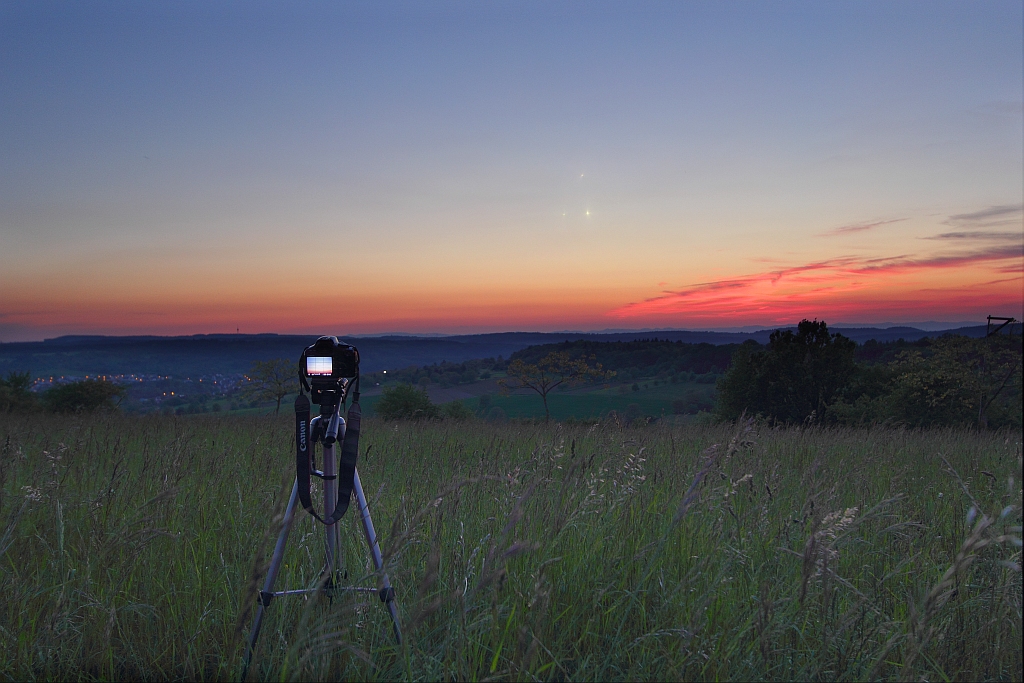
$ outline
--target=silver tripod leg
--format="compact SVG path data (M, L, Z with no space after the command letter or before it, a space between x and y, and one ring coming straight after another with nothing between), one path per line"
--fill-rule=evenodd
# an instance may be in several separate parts
M294 518L294 514L298 498L298 482L296 478L283 518L281 530L273 554L260 598L255 621L251 631L248 645L244 661L242 680L245 680L248 669L261 628L263 616L273 594L273 587L282 562L288 538Z
M357 500L362 523L367 542L369 546L375 567L380 576L381 586L380 597L386 604L392 620L394 633L397 643L401 645L402 639L395 599L395 594L385 570L382 557L377 538L370 515L368 504L361 483L357 468L354 473L353 487Z
M338 491L336 449L334 444L323 447L323 472L325 479L323 483L324 499L324 516L333 514L337 503ZM325 532L325 565L324 572L328 577L328 586L334 587L335 574L340 565L338 554L338 523L326 525ZM338 435L343 439L344 435L344 426Z

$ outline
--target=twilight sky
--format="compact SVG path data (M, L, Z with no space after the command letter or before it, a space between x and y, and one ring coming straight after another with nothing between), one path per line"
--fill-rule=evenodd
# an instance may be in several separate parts
M312 333L455 332L663 327L699 329L794 323L805 317L848 323L983 320L987 314L1022 317L1024 256L1024 19L1022 2L429 3L59 3L0 1L0 341L31 340L71 333L308 332Z

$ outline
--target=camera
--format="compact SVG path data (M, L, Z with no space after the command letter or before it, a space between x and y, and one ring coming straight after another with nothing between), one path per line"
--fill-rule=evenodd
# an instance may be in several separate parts
M300 358L300 377L302 385L310 394L310 400L313 404L334 405L343 400L350 381L357 378L359 370L359 353L355 347L338 341L334 336L321 336L317 341L304 349Z

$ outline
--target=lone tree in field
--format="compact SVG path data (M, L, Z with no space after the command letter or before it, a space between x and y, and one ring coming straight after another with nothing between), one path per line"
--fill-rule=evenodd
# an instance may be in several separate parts
M548 403L548 394L559 385L575 385L590 380L603 379L612 376L614 372L604 371L599 362L592 368L588 363L588 359L580 357L574 359L566 351L553 351L534 364L527 363L520 359L516 359L510 362L506 370L507 377L497 382L505 394L514 390L526 388L538 393L543 400L546 420L551 419Z
M267 361L254 361L248 374L249 383L243 390L244 395L250 399L259 401L276 400L275 414L279 413L281 401L286 395L298 390L297 377L297 366L294 360L281 358Z

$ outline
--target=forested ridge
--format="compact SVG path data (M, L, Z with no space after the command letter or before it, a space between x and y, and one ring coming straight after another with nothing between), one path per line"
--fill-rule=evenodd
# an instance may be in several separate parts
M997 334L980 339L951 333L909 341L867 342L861 344L827 328L825 322L804 320L794 329L776 330L765 345L749 339L741 344L694 343L655 338L609 341L582 339L530 346L503 356L413 366L387 371L364 373L364 386L403 384L448 387L489 381L501 383L514 366L536 367L555 357L586 363L594 372L575 383L583 393L617 385L634 390L658 386L676 414L713 409L719 419L731 420L744 413L787 424L812 423L863 425L886 423L918 427L928 426L973 425L982 427L1021 426L1022 343L1020 334ZM32 379L28 373L10 373L0 377L0 411L9 412L44 407L61 413L117 404L124 392L91 380L38 393L31 391ZM186 389L193 400L205 398L192 385ZM282 384L277 401L291 390ZM171 393L167 405L183 401ZM224 394L232 410L234 394ZM290 361L282 358L275 362L286 366Z

